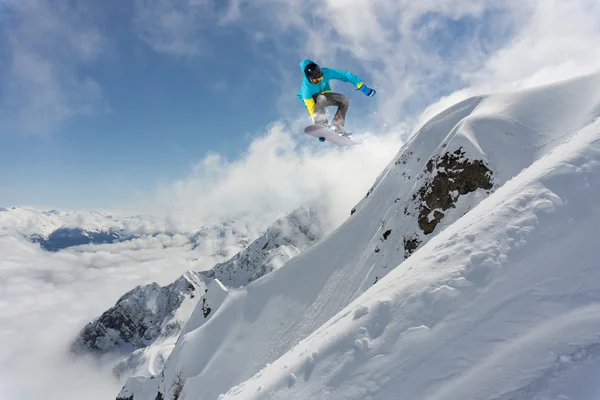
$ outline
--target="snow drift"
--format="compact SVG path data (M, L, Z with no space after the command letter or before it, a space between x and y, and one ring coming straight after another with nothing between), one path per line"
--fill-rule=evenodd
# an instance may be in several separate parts
M185 327L160 377L130 379L118 397L122 399L216 399L227 392L226 398L322 398L359 399L417 398L531 398L558 385L554 377L577 380L568 367L571 359L594 365L600 313L594 229L599 222L600 160L600 73L552 85L517 92L478 97L457 104L426 123L397 154L347 220L338 230L281 268L239 290L230 291L215 314L202 325Z

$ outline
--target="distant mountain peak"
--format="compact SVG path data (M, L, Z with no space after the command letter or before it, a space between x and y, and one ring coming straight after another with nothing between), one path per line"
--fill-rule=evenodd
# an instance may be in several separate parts
M318 241L324 233L317 211L300 208L278 220L260 237L229 260L214 266L211 270L198 272L189 271L169 285L162 287L156 283L137 287L122 296L115 305L95 320L87 324L77 337L71 349L76 353L92 352L98 354L116 352L128 355L113 369L117 376L128 376L133 373L148 375L148 370L159 371L179 335L205 323L216 311L227 295L228 289L242 287L281 267L289 260Z

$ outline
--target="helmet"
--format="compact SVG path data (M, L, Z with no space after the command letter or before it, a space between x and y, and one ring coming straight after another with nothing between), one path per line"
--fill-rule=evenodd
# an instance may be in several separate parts
M313 63L309 63L305 68L304 71L305 75L309 81L313 83L320 83L323 77L323 74L320 68L317 64Z

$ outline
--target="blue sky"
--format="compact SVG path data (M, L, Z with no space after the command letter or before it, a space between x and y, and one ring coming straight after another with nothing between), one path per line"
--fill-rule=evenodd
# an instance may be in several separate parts
M108 208L132 203L139 196L184 178L211 152L230 160L242 159L253 141L267 133L269 124L282 119L301 145L317 146L302 137L301 127L310 120L296 94L301 77L298 62L308 56L324 65L350 70L379 91L376 99L366 98L346 83L333 87L352 98L348 124L356 130L405 130L428 105L457 90L476 87L493 88L534 77L543 66L527 60L526 75L510 65L524 53L518 47L527 29L534 30L546 3L532 2L529 7L514 6L509 0L490 5L483 1L458 0L451 6L442 1L431 1L418 7L410 2L387 0L357 1L195 0L71 1L35 0L0 2L0 167L0 205L30 205L61 208ZM581 10L594 14L593 2L581 0ZM542 41L547 32L533 31ZM552 0L566 8L568 3ZM561 62L557 54L551 62Z
M64 205L64 194L74 195L100 206L113 196L105 192L120 191L132 186L149 188L159 179L167 180L183 174L198 157L210 150L233 156L244 147L247 133L255 132L278 117L274 105L278 92L276 82L265 72L266 79L258 82L257 70L269 71L268 62L258 54L269 49L259 43L250 43L243 33L234 29L216 30L211 33L211 40L202 56L161 54L131 32L131 10L123 10L117 15L102 15L104 10L94 10L94 18L116 28L99 28L109 47L92 63L74 63L67 71L78 79L92 78L101 88L102 98L91 113L77 116L30 131L18 124L10 129L2 128L2 145L0 149L0 168L14 172L2 176L0 184L3 188L0 200L4 204L42 203ZM4 26L4 30L18 29L18 18ZM6 54L7 41L5 36L2 53ZM37 118L34 112L26 118ZM199 41L207 34L199 33Z
M235 24L219 24L217 17L223 10L214 10L216 16L199 22L207 24L185 39L198 46L197 53L159 51L135 32L135 10L112 0L104 6L81 11L51 11L52 2L36 2L40 10L29 10L5 4L2 47L4 77L8 76L15 47L42 53L44 59L69 77L57 77L58 81L91 79L102 91L99 99L83 99L94 109L55 121L28 110L27 119L40 120L40 124L29 130L23 123L10 124L15 119L5 115L16 111L6 106L21 88L7 90L11 83L4 80L2 101L5 105L0 152L0 168L13 171L0 177L0 203L9 205L20 204L71 206L82 204L97 207L113 205L116 191L126 195L133 189L150 189L159 181L168 181L184 175L195 161L208 152L216 152L235 159L246 146L252 135L260 134L271 121L304 114L304 110L295 97L295 88L283 79L299 82L301 77L298 65L301 55L295 48L299 45L293 34L286 34L275 42L262 37L259 30ZM70 50L55 31L74 14L83 14L92 27L91 32L103 38L92 44L100 47L92 60L68 60ZM59 26L47 30L23 24L29 14L41 21L56 17ZM52 54L52 49L38 49L43 45L56 46L57 54L65 50L68 55ZM34 35L56 35L45 43ZM36 94L34 88L26 101L34 101ZM356 97L351 87L345 91ZM288 78L280 76L284 70ZM73 35L82 34L75 29Z

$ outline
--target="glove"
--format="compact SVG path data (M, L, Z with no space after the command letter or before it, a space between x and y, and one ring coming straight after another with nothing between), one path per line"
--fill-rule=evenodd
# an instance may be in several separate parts
M376 92L375 90L370 88L363 84L359 89L362 92L366 95L370 97L371 97L375 96Z

